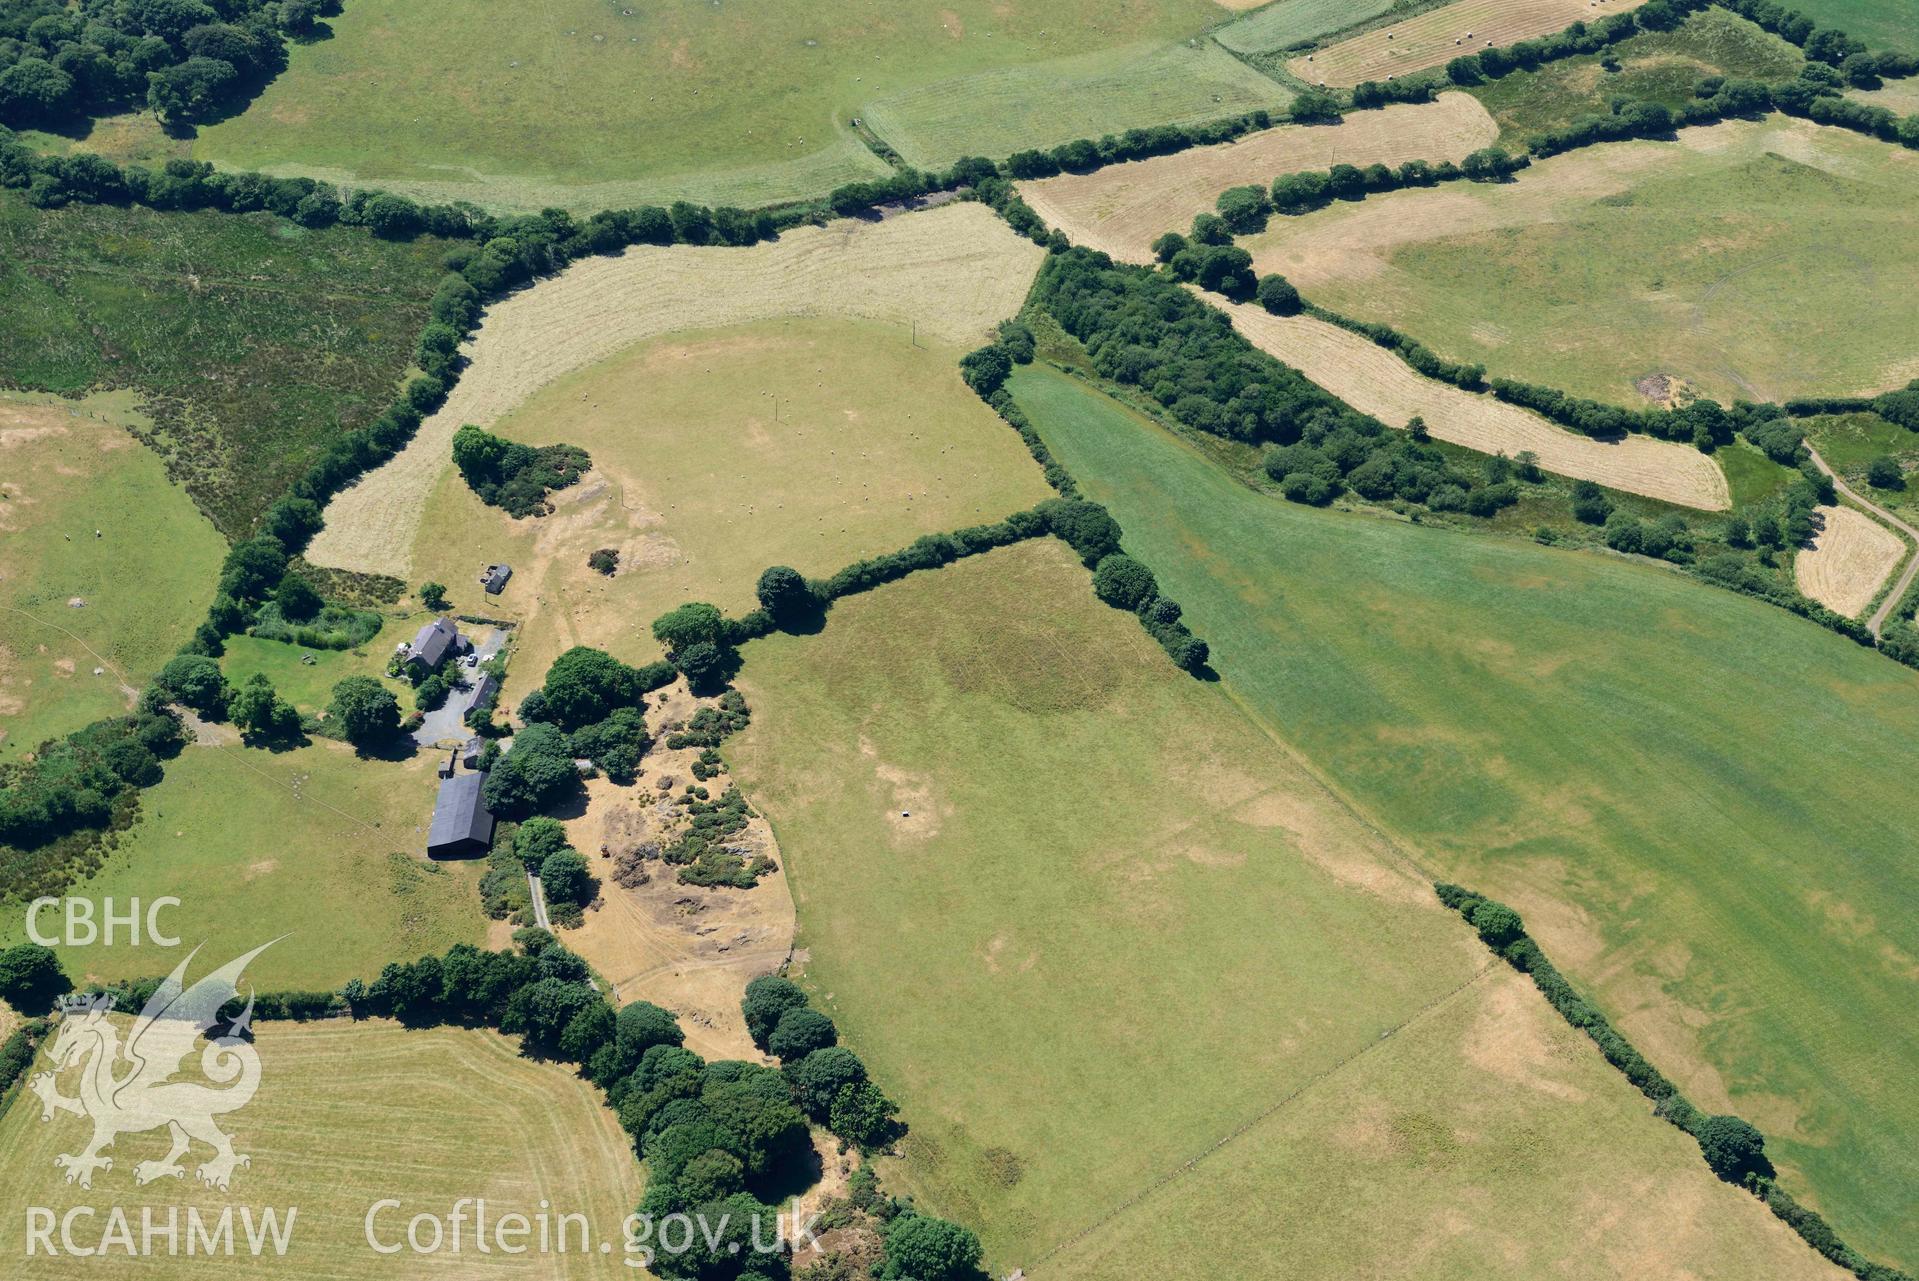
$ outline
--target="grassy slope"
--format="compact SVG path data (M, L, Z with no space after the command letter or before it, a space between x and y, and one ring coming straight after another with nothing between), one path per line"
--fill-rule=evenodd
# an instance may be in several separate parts
M1908 520L1919 507L1919 474L1914 473L1915 463L1919 463L1919 434L1894 424L1871 413L1820 416L1804 421L1809 440L1831 467L1879 505L1905 514ZM1903 489L1886 490L1874 488L1864 479L1868 466L1877 457L1891 457L1908 475Z
M1227 48L1245 54L1274 53L1300 42L1316 39L1385 13L1393 7L1394 0L1280 0L1234 21L1217 33L1217 41Z
M1184 112L1211 106L1214 86L1186 80L1173 66L1064 93L1060 73L1013 76L1017 92L1003 100L1007 70L1087 56L1121 62L1146 46L1185 40L1226 15L1208 0L1114 6L1085 1L1017 8L976 0L902 10L853 0L735 10L732 6L608 4L607 0L559 0L531 9L512 0L363 1L331 20L333 38L295 47L291 68L243 115L204 130L195 152L224 166L325 171L444 198L455 194L528 209L550 204L599 207L682 197L749 205L818 194L841 183L887 170L854 136L849 121L877 99L957 77L981 76L975 91L943 98L907 122L969 151L1004 147L1006 121L1018 122L1032 95L1051 95L1063 111L1094 94L1108 111L1123 113L1135 94L1141 110L1165 108L1154 96L1181 89ZM948 113L979 121L978 131L954 131Z
M1919 677L1790 615L1645 565L1305 509L1251 493L1157 429L1062 375L1021 370L1014 389L1057 454L1115 514L1213 652L1228 687L1441 872L1519 905L1546 948L1703 1107L1735 1106L1765 1129L1794 1189L1811 1197L1859 1249L1909 1266L1919 1255L1908 1207L1919 1184L1919 1094L1912 1081L1919 1031L1908 1016L1919 981L1919 883L1908 855L1915 807L1905 765L1919 727Z
M1919 262L1906 252L1919 202L1919 165L1871 139L1795 125L1778 134L1751 126L1719 127L1732 146L1716 155L1674 150L1662 168L1615 196L1567 195L1547 222L1428 238L1391 251L1388 271L1365 279L1314 286L1314 300L1361 317L1390 322L1453 358L1484 362L1492 374L1522 378L1615 403L1643 404L1634 380L1658 372L1676 375L1721 401L1881 390L1904 383L1919 319ZM1550 174L1584 171L1587 152L1548 159L1518 179L1519 184L1551 182ZM1834 308L1880 318L1867 332L1828 323ZM1499 202L1505 187L1454 188L1443 198ZM1401 203L1404 217L1419 216L1418 192Z
M426 316L444 245L427 237L403 246L377 240L357 228L311 232L269 214L173 213L91 206L41 212L8 191L0 194L0 289L10 304L0 314L0 386L73 394L100 388L132 388L154 426L148 435L197 502L229 537L244 536L258 513L282 492L341 425L358 427L390 402Z
M798 902L808 981L913 1124L900 1184L984 1233L997 1270L1027 1262L1320 1071L1366 1045L1485 963L1431 915L1427 896L1212 687L1179 675L1133 621L1094 600L1084 571L1053 541L1006 549L840 603L822 634L755 642L743 677L755 721L728 749L744 788L774 822Z
M140 687L187 638L210 601L224 545L184 494L167 482L162 464L119 427L59 406L0 400L0 652L0 760L15 759L41 742L126 710L130 701L121 684Z
M1117 1222L1061 1253L1043 1274L1078 1281L1212 1281L1227 1249L1243 1275L1325 1278L1416 1276L1426 1281L1476 1281L1499 1276L1556 1277L1820 1278L1841 1281L1848 1275L1823 1263L1750 1196L1711 1177L1690 1138L1648 1117L1643 1099L1541 1001L1525 978L1500 965L1328 1080L1320 1081Z
M190 947L204 941L209 952L231 957L280 934L288 934L248 971L261 988L333 988L354 977L372 977L386 961L442 951L455 942L478 942L487 932L477 896L477 864L427 864L422 853L436 786L432 753L399 764L360 760L339 744L319 743L289 752L191 746L169 764L163 783L143 793L140 820L117 841L103 871L70 892L96 900L177 896L183 905L163 920ZM154 947L60 948L68 973L111 979L140 977L169 969L176 959ZM24 918L16 911L5 916L0 941L9 945L24 938Z
M1858 37L1874 48L1889 48L1904 52L1919 52L1919 35L1915 35L1913 10L1909 0L1794 0L1793 8L1823 26L1840 28Z
M71 1115L43 1125L38 1100L26 1095L0 1121L0 1144L9 1155L0 1172L0 1242L15 1277L66 1278L78 1269L69 1257L25 1259L25 1207L100 1206L97 1218L76 1220L76 1241L98 1243L110 1206L125 1206L138 1243L141 1206L154 1206L156 1224L165 1225L167 1206L181 1207L179 1255L167 1257L165 1238L156 1238L156 1258L106 1265L121 1275L148 1277L382 1278L396 1275L395 1258L374 1253L365 1240L364 1220L375 1201L400 1197L405 1205L377 1219L383 1241L402 1237L413 1214L447 1215L457 1198L485 1196L489 1220L508 1213L583 1213L620 1256L620 1223L641 1194L642 1171L598 1091L567 1070L518 1058L511 1041L494 1033L450 1028L408 1031L392 1023L259 1024L255 1032L263 1079L252 1103L220 1120L252 1165L235 1172L230 1195L196 1185L191 1170L209 1151L196 1144L184 1179L135 1188L131 1166L167 1151L163 1132L124 1135L113 1148L114 1168L97 1175L91 1192L63 1183L53 1155L79 1151L88 1130ZM546 1278L605 1277L619 1266L601 1255L580 1253L574 1228L567 1253L532 1254L480 1272ZM291 1244L283 1258L247 1259L238 1207L298 1207ZM237 1257L186 1255L187 1206L196 1206L210 1227L224 1207L234 1206ZM408 1277L475 1276L473 1225L468 1219L463 1252L398 1256Z
M576 490L561 492L554 515L520 522L484 505L450 472L431 497L413 558L418 577L446 583L458 608L530 613L515 671L535 680L558 650L575 643L599 644L637 663L659 656L647 624L686 599L709 599L735 614L754 608L753 586L767 565L787 562L809 575L826 576L854 559L894 550L925 533L997 520L1051 496L1016 436L966 389L956 373L959 351L899 327L863 321L792 318L659 338L550 384L494 427L503 435L535 445L563 441L588 449L597 473ZM516 578L497 603L483 603L472 581L480 560L503 559L516 566ZM619 550L623 569L611 580L587 568L587 555L604 546Z
M1608 113L1613 96L1653 101L1675 109L1693 99L1696 80L1705 75L1743 76L1772 81L1795 76L1805 60L1797 48L1727 10L1712 8L1694 14L1672 32L1642 32L1600 54L1561 59L1529 71L1517 71L1470 89L1500 125L1504 144L1516 150L1532 135L1568 124L1583 115ZM1602 57L1619 61L1620 69L1613 73L1602 68Z

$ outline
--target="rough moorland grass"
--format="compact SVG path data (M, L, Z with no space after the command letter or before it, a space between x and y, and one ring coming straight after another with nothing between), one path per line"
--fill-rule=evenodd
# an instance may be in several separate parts
M1219 1241L1231 1241L1238 1275L1429 1277L1619 1274L1563 1227L1585 1215L1622 1216L1622 1241L1663 1236L1664 1212L1638 1202L1653 1187L1702 1210L1670 1244L1676 1271L1747 1250L1787 1276L1804 1249L1776 1231L1760 1246L1743 1238L1768 1220L1761 1206L1719 1189L1683 1139L1650 1120L1633 1092L1506 975L1446 998L1482 966L1438 934L1393 857L1233 706L1220 689L1176 674L1129 621L1083 592L1086 576L1054 542L995 552L841 603L822 634L755 642L745 674L755 722L730 748L742 781L777 829L796 895L809 983L848 1039L901 1098L913 1133L884 1176L937 1212L959 1215L985 1233L994 1274L1217 1277ZM1303 1089L1300 1097L1194 1169L1181 1165ZM1390 1205L1391 1231L1350 1229ZM1168 1175L1175 1181L1137 1205L1131 1199Z
M152 425L142 436L167 459L168 469L228 537L244 536L257 516L341 429L362 425L390 402L426 316L444 245L427 236L406 245L379 241L360 229L309 231L269 214L173 213L92 205L37 211L12 191L0 197L0 381L0 387L74 394L113 388L131 388Z
M1181 63L1143 65L1118 82L1097 75L1076 86L1061 81L1083 56L1120 63L1113 51L1184 41L1225 16L1210 0L1116 7L1090 0L1013 7L980 0L901 8L849 0L753 7L560 0L534 7L509 0L368 0L330 20L333 38L293 47L291 67L242 115L202 131L195 154L224 166L329 174L430 196L526 209L549 205L594 208L680 198L748 205L815 195L840 184L887 171L850 127L868 104L911 89L960 77L980 77L975 91L939 97L909 119L963 151L1006 149L1007 130L1047 111L1135 110L1173 115L1159 96L1176 89L1183 114L1239 110L1212 102L1217 85L1186 79ZM1004 78L1001 72L1049 63L1057 69Z
M1170 44L1148 42L1025 66L1001 68L919 86L868 104L864 119L910 163L923 167L943 166L968 153L1000 157L1027 146L1047 147L1074 140L1166 123L1188 124L1259 109L1278 110L1291 101L1294 92L1207 41Z
M1858 490L1883 507L1910 512L1919 508L1919 434L1887 421L1870 412L1823 416L1802 420L1810 441L1827 463ZM1866 472L1874 458L1891 458L1906 474L1906 485L1897 489L1878 489L1866 482Z
M561 439L588 450L595 468L582 485L556 494L554 515L519 522L485 506L452 474L435 487L412 556L418 574L466 591L482 561L507 560L517 573L500 601L482 608L527 613L517 670L536 679L559 650L576 643L603 645L634 663L659 657L646 624L687 599L706 599L737 615L755 607L754 587L762 569L780 562L822 578L850 562L904 546L923 534L996 521L1052 496L1016 435L967 389L957 373L960 348L902 327L866 321L801 317L671 335L649 341L544 387L492 429L532 445ZM610 578L588 568L587 557L602 547L619 552L620 570Z
M1217 31L1214 38L1225 48L1243 54L1275 53L1302 42L1315 40L1378 16L1393 8L1396 0L1281 0L1240 18Z
M1317 302L1349 315L1394 324L1450 358L1484 363L1493 375L1520 378L1618 404L1645 404L1636 381L1664 373L1724 402L1887 390L1910 379L1914 332L1919 332L1919 258L1908 252L1919 207L1919 159L1854 134L1776 117L1685 131L1679 142L1608 143L1542 161L1507 184L1397 193L1282 221L1250 244L1263 269L1305 271L1300 287ZM1319 279L1303 256L1309 243L1314 260L1339 264ZM1871 325L1835 325L1836 316L1873 316Z
M1919 51L1919 32L1915 32L1913 10L1907 0L1795 0L1790 7L1812 19L1821 27L1836 27L1860 38L1875 48L1888 48L1906 52Z
M1669 32L1642 32L1602 53L1549 62L1534 70L1519 70L1470 89L1501 126L1503 144L1515 150L1533 136L1591 114L1607 114L1614 96L1657 102L1673 110L1693 99L1695 82L1707 75L1741 76L1773 81L1795 76L1805 60L1793 45L1726 10L1714 7L1693 14L1679 27ZM1601 61L1607 58L1618 60L1619 71L1607 71Z
M109 412L99 401L83 408L0 399L0 760L15 759L44 741L129 709L131 697L191 633L211 598L224 546L218 534L181 491L167 482L161 462L118 425L92 416Z
M1919 729L1919 677L1842 638L1768 607L1643 564L1298 507L1251 492L1156 428L1075 381L1034 368L1015 377L1015 396L1089 495L1108 504L1212 650L1228 689L1308 754L1346 794L1446 878L1471 880L1515 905L1571 978L1703 1108L1734 1108L1765 1129L1790 1191L1813 1202L1858 1250L1900 1265L1919 1257L1910 1206L1919 1182L1919 1093L1910 1088L1919 1030L1905 1014L1919 993L1919 877L1909 856L1916 804L1905 765Z
M477 864L428 864L422 851L436 788L432 753L401 763L361 760L340 743L319 743L282 754L235 747L190 746L167 766L165 780L142 795L140 819L118 838L102 872L67 892L95 900L177 896L183 906L164 919L188 947L205 942L208 953L229 959L277 935L287 934L249 970L259 988L327 989L376 972L388 960L441 952L455 942L479 942L487 930L477 895ZM179 959L153 947L127 947L59 948L73 977L136 978L169 969ZM12 904L0 921L0 941L11 944L24 938L23 914Z
M262 1083L251 1103L220 1120L252 1165L236 1171L228 1194L196 1184L192 1171L209 1149L195 1145L184 1178L135 1187L132 1166L167 1152L164 1130L122 1136L113 1148L114 1168L96 1175L91 1192L63 1182L53 1156L79 1150L89 1132L85 1120L66 1115L42 1124L38 1099L23 1095L0 1121L0 1140L9 1156L0 1177L0 1248L8 1252L12 1277L63 1278L77 1270L70 1256L26 1258L26 1207L102 1206L97 1218L76 1219L77 1244L98 1244L110 1205L125 1205L138 1244L142 1205L164 1226L169 1206L180 1210L180 1251L169 1257L162 1237L154 1254L131 1267L112 1256L123 1274L164 1279L215 1276L378 1278L395 1275L395 1256L376 1254L366 1243L365 1222L370 1206L392 1197L405 1203L375 1220L383 1243L403 1238L413 1214L447 1215L459 1198L485 1196L488 1215L586 1214L595 1234L591 1254L581 1252L574 1228L565 1255L553 1250L522 1255L501 1273L549 1278L603 1277L619 1265L596 1250L607 1239L621 1258L621 1224L642 1191L642 1169L598 1091L567 1069L519 1058L512 1041L491 1031L442 1028L410 1031L388 1021L266 1024L255 1027ZM208 1225L233 1206L237 1238L240 1206L298 1210L286 1255L247 1260L243 1237L234 1259L186 1254L186 1208L195 1206ZM476 1255L470 1221L461 1253L401 1254L407 1276L473 1276ZM230 959L226 954L204 953L192 971Z

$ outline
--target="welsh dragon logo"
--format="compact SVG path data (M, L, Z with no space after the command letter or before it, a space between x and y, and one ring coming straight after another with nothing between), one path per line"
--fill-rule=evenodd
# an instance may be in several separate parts
M112 1169L113 1158L101 1155L121 1135L167 1128L172 1144L164 1159L140 1161L132 1168L136 1182L143 1185L163 1177L184 1178L182 1160L195 1140L214 1149L212 1157L196 1168L198 1181L225 1191L236 1168L251 1164L214 1119L244 1107L256 1093L261 1075L258 1053L245 1036L253 1013L253 997L223 1035L200 1043L219 1020L219 1010L236 996L241 973L270 943L261 946L187 987L184 977L198 947L171 974L135 1018L122 1045L119 1026L109 1019L113 999L105 996L69 1005L53 1044L54 1069L36 1074L29 1086L42 1102L44 1122L62 1111L92 1120L93 1137L79 1154L57 1154L53 1164L66 1172L66 1181L90 1189L95 1171ZM174 1081L197 1048L201 1072L220 1089L195 1081ZM56 1077L77 1066L81 1069L77 1099L62 1095Z

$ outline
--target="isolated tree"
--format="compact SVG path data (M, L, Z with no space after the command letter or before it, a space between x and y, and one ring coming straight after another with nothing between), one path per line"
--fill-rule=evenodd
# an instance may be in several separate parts
M301 622L310 620L319 613L324 603L319 593L301 576L289 574L282 578L274 593L274 600L283 617L291 621Z
M798 571L786 566L773 566L764 571L758 580L756 592L759 603L777 622L784 623L802 617L818 607L818 600L804 578Z
M334 687L328 710L328 721L348 741L360 748L388 740L398 733L400 722L399 706L394 694L377 680L368 676L351 676L340 681Z
M816 1011L804 1007L786 1010L767 1040L768 1051L781 1060L800 1059L817 1050L833 1045L837 1038L836 1028L828 1017Z
M549 855L570 846L565 828L558 820L544 816L535 816L520 824L514 835L512 845L513 852L531 869L537 870Z
M1891 490L1904 489L1903 474L1898 464L1893 459L1881 456L1873 459L1867 469L1866 478L1873 487Z
M767 1049L768 1039L785 1012L807 1005L807 996L797 985L780 976L766 975L754 979L747 984L742 1002L742 1011L749 1034L758 1048Z
M518 815L545 807L579 788L579 777L565 732L546 722L526 725L514 736L512 748L496 762L483 786L483 797L489 809L497 814Z
M1704 1118L1695 1132L1703 1157L1716 1174L1726 1182L1740 1183L1748 1173L1770 1175L1773 1167L1764 1152L1764 1137L1757 1129L1742 1119L1732 1115L1715 1115Z
M1301 298L1296 288L1282 276L1277 274L1269 274L1259 279L1255 298L1265 310L1272 314L1285 315L1296 314L1301 308Z
M702 642L678 652L673 656L674 663L687 678L690 688L697 692L711 691L723 685L728 664L726 651L714 644Z
M1272 206L1265 189L1257 184L1229 188L1216 199L1216 209L1230 230L1237 235L1255 234L1265 228Z
M1318 90L1308 90L1296 96L1290 107L1291 118L1298 123L1323 123L1337 121L1341 114L1338 100L1331 94Z
M420 601L429 610L439 612L447 610L450 606L446 587L441 583L429 581L422 585L419 592Z
M683 1042L683 1033L673 1015L661 1007L645 1001L635 1000L621 1007L616 1018L616 1045L623 1061L630 1067L638 1063L645 1051L657 1045L678 1046Z
M1122 553L1116 553L1102 558L1094 572L1093 584L1096 595L1108 604L1121 609L1136 610L1158 595L1157 583L1150 569L1140 562Z
M228 713L232 721L243 733L269 740L290 738L298 734L301 724L299 712L275 691L263 673L254 673L233 692L228 702Z
M706 602L689 602L658 618L652 623L652 634L670 653L702 642L716 644L722 641L725 629L725 617L718 608Z
M546 898L551 902L583 906L592 899L594 880L590 874L584 857L570 847L548 855L540 865L539 879Z
M643 697L642 679L638 670L597 649L580 645L563 652L548 669L541 691L545 718L569 730L603 720L614 708L636 706Z
M71 984L53 950L32 942L24 942L0 952L0 998L24 1013L36 1014L48 1008L56 998L70 990Z
M1117 523L1102 505L1082 500L1054 499L1042 503L1037 510L1046 518L1050 530L1074 549L1088 566L1095 566L1105 557L1118 551L1121 531Z
M200 655L180 655L168 661L156 678L156 684L174 700L207 716L217 717L224 716L227 709L228 687L216 660Z
M590 553L588 559L589 568L608 577L616 573L619 563L619 551L611 548L601 548Z
M910 1279L914 1281L964 1281L978 1273L983 1253L979 1239L967 1228L930 1216L908 1213L894 1219L884 1231L885 1264L880 1276L889 1279Z
M867 1071L862 1061L851 1050L835 1045L813 1051L787 1069L787 1074L802 1109L817 1120L824 1120L841 1089L867 1080Z
M1469 920L1485 942L1497 949L1503 949L1524 935L1523 921L1517 913L1505 905L1483 900L1472 909Z

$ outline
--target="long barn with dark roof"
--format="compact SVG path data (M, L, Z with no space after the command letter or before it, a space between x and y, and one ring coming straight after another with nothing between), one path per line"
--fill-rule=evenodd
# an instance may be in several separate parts
M454 775L441 782L428 836L427 854L435 858L479 856L490 851L496 822L484 801L482 790L488 775L485 771Z

